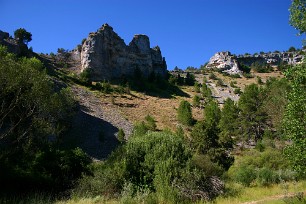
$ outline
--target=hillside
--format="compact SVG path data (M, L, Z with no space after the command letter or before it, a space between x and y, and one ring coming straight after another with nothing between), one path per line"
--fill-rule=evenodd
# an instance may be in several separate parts
M15 30L13 39L8 33L0 31L0 181L0 203L226 203L254 203L277 202L300 203L305 202L306 154L305 142L306 128L306 64L304 60L304 50L293 50L289 52L262 53L252 55L236 56L228 52L217 52L207 64L199 69L190 67L184 71L179 69L168 71L166 61L159 46L151 48L149 37L143 34L136 34L128 46L109 24L104 24L96 32L92 32L72 51L60 47L56 54L35 53L28 45L33 35L22 28Z

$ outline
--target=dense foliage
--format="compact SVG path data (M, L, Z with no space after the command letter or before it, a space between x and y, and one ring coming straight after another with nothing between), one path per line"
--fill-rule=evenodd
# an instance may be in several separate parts
M86 171L86 167L89 162L88 158L80 149L63 151L55 147L55 142L57 137L64 131L68 124L74 105L74 101L70 93L69 89L55 87L47 75L41 62L35 58L17 58L13 55L8 53L4 47L0 47L0 146L0 182L8 185L1 185L1 192L5 192L39 190L54 188L57 190L62 190L70 186L73 180L81 176L82 172Z
M19 43L28 44L28 41L29 43L32 39L32 34L24 29L25 28L20 28L14 31L14 37L17 41Z
M302 63L304 64L293 67L286 72L286 77L290 80L291 90L288 96L288 103L285 114L284 123L285 134L287 138L291 140L293 143L286 148L286 153L292 164L295 170L305 177L306 173L306 165L305 167L306 159L306 123L306 63Z
M306 32L306 1L304 0L293 0L290 9L290 24L301 32L299 33L302 34Z
M146 132L134 131L133 136L128 140L126 144L116 151L108 160L105 164L98 165L93 176L86 177L80 181L78 188L74 192L75 195L82 196L95 196L99 195L110 196L122 195L124 199L127 195L136 198L138 194L143 194L143 200L154 198L155 202L169 202L176 203L190 200L205 199L211 199L220 193L223 187L222 183L218 178L214 178L199 169L192 158L192 152L186 145L183 138L169 132Z
M189 126L193 124L192 112L190 103L189 102L184 100L185 101L181 101L179 107L177 111L178 113L178 121L182 123L184 125L185 125Z

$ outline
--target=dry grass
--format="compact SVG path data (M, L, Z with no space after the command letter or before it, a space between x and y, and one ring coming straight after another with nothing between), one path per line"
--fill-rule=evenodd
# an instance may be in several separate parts
M235 81L238 83L235 85L243 90L244 90L245 86L254 83L256 84L257 82L257 77L260 77L264 83L266 82L268 78L273 77L278 78L282 78L285 76L279 71L274 71L270 73L250 73L255 76L253 77L255 78L244 78L246 77L238 78L232 78L228 76L224 76L221 74L217 72L214 72L216 76L229 85L231 81Z
M114 200L108 200L98 196L99 197L91 198L81 198L73 199L62 201L58 201L54 204L116 204L121 202Z
M105 105L110 106L119 110L126 119L134 123L139 121L143 121L148 114L154 117L156 121L157 125L157 129L161 130L165 129L176 130L177 125L179 124L177 118L177 109L181 100L186 100L192 104L192 97L196 94L193 90L193 87L185 86L181 89L191 97L174 96L171 98L161 98L153 96L146 95L142 93L134 92L130 94L101 94L96 91L96 94L101 100ZM193 107L192 110L194 119L198 120L202 119L203 115L203 109Z
M235 204L239 204L243 203L248 204L276 203L285 203L284 198L288 197L292 197L295 193L300 192L304 192L304 197L305 195L306 185L306 181L301 181L299 182L293 182L283 183L266 187L243 187L237 184L231 184L229 188L235 189L239 192L236 196L226 197L220 197L216 199L214 203L219 204L229 204L227 203Z

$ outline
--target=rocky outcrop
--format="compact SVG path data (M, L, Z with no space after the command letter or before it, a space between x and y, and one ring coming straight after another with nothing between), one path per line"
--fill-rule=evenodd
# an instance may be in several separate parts
M16 40L15 40L9 36L9 33L5 32L4 32L0 30L0 45L6 46L8 51L9 52L13 53L17 55L20 55L22 50L21 49L20 45L18 44Z
M250 55L238 55L237 58L238 61L243 63L248 66L251 66L252 63L256 61L261 62L259 63L264 63L272 65L278 65L282 63L292 64L293 65L301 63L303 61L304 57L303 53L305 53L306 51L306 50L301 50L303 51L287 52L273 52L265 53Z
M215 68L219 69L230 74L238 74L242 72L239 70L239 66L237 61L235 57L231 55L231 53L227 51L228 52L218 52L212 57L210 59L207 65L206 66L207 69Z
M105 23L97 32L91 33L83 44L80 54L80 59L82 67L81 72L90 68L92 80L98 81L101 80L110 80L123 77L134 76L135 70L139 69L142 73L144 77L148 77L153 72L163 77L167 74L167 68L165 60L162 55L159 47L150 48L150 42L148 36L144 35L135 35L132 41L127 46L124 41L124 40L119 37L117 33L114 32L112 27Z
M260 64L274 65L276 66L283 63L287 64L291 64L293 65L301 63L304 59L304 54L306 50L296 52L283 52L265 53L250 55L251 54L240 55L236 56L227 51L228 52L218 52L211 58L206 66L207 69L218 69L224 72L231 74L239 74L243 72L240 69L239 65L243 64L247 66L251 66L252 64L256 62Z

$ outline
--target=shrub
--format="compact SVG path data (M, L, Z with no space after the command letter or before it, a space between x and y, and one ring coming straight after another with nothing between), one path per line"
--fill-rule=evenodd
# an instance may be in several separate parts
M155 131L157 126L156 123L155 119L150 115L148 115L145 117L146 125L146 126L149 130L154 131Z
M83 70L84 71L80 74L79 78L80 76L80 80L82 83L89 84L91 83L90 76L91 78L91 71L90 69L87 69Z
M209 78L209 79L216 80L217 78L215 74L214 73L210 73Z
M195 107L199 107L200 105L200 97L197 95L196 94L193 98L193 106Z
M223 86L224 85L222 80L220 79L218 79L216 85L219 86Z
M230 78L241 78L240 74L232 74L228 76L232 77Z
M241 94L242 92L240 88L235 88L234 91L235 94Z
M259 185L263 186L267 186L273 184L273 183L277 183L279 181L277 175L276 176L275 172L268 168L264 167L264 168L259 169L257 175L257 181L259 184Z
M254 168L255 167L249 166L241 166L241 167L237 169L234 179L238 182L245 186L250 186L251 182L256 178L256 172Z
M254 76L250 73L243 73L243 76L246 78L254 78Z
M190 161L192 157L190 149L185 144L183 138L168 132L149 132L145 134L134 135L123 145L117 149L105 163L96 165L93 176L87 176L80 180L78 187L74 190L74 195L81 196L98 196L117 197L121 195L123 201L140 202L144 202L150 200L160 203L179 203L190 200L207 199L211 199L220 194L224 187L222 182L216 177L207 177L203 171L199 171ZM204 196L198 196L200 194Z
M194 85L196 81L195 82L195 78L194 74L187 72L185 80L185 84L189 86L193 86Z
M200 93L200 84L197 82L195 82L194 85L194 90L196 93Z
M137 122L134 126L133 132L133 136L139 136L143 135L147 133L149 129L148 128L144 122Z
M262 141L258 141L255 147L258 151L263 152L265 149L265 147Z
M96 84L96 88L103 93L111 93L113 90L111 84L108 82L104 81L102 82L97 82Z
M257 83L260 85L264 84L263 83L262 79L260 78L262 77L257 76Z
M190 103L186 101L181 101L179 107L177 111L178 117L179 122L180 122L185 125L191 126L193 123L192 112Z
M238 86L234 85L238 83L236 81L232 81L231 80L230 85L232 88L238 88L236 87Z
M119 130L117 136L118 139L120 143L124 143L125 141L125 134L123 130L124 129L119 128Z

